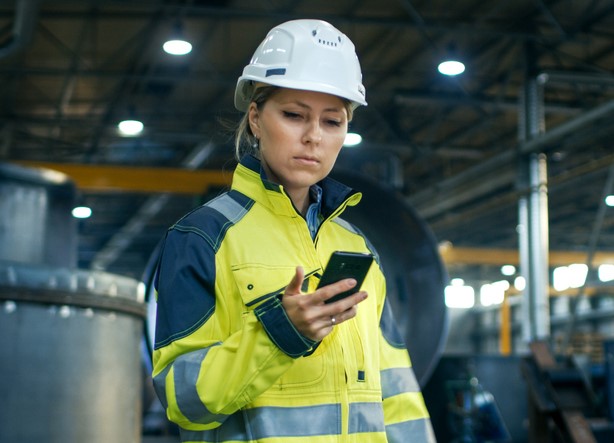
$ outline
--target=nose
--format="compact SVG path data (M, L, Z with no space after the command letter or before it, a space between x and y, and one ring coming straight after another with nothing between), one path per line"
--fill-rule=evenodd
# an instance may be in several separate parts
M305 131L303 139L305 143L319 144L322 139L322 131L319 122L315 120L309 123Z

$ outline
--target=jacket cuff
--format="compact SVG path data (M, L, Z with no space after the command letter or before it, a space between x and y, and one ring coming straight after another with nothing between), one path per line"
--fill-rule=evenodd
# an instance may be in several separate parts
M308 353L313 349L317 342L303 336L294 326L288 317L279 297L272 297L255 309L255 314L263 326L268 336L283 352L291 357L296 358L304 355Z

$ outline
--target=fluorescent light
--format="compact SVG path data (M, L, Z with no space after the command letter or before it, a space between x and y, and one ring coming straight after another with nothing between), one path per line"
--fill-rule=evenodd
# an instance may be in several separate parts
M568 266L563 266L555 268L553 272L553 286L556 291L561 291L571 288L579 288L583 286L586 280L588 272L588 267L584 264L571 264Z
M475 302L475 293L474 289L470 286L458 285L454 285L447 286L444 291L445 297L445 303L447 307L452 308L470 308L474 306Z
M126 120L119 122L118 127L121 134L127 136L133 136L137 135L141 133L144 127L143 123L137 120Z
M501 272L503 275L510 276L514 275L516 273L516 269L515 266L511 265L503 265L501 268Z
M439 64L438 71L442 74L450 76L455 76L460 74L465 71L465 66L462 62L454 60L448 60Z
M362 142L362 138L360 134L348 132L346 135L343 145L344 146L349 146L347 147L355 146L361 143Z
M614 280L614 264L603 264L598 267L598 277L600 281L605 282L606 282Z
M614 207L614 195L609 195L605 197L605 202L607 206Z
M78 206L80 207L75 207L72 211L72 213L73 217L83 219L88 218L91 216L92 212L91 208L83 206Z
M193 46L188 41L177 39L173 40L169 40L164 43L163 46L164 51L172 55L185 55L191 52Z
M515 289L519 291L523 291L526 287L526 279L522 276L517 276L514 280L514 285Z
M570 274L570 288L578 288L582 287L585 283L588 273L588 266L585 264L572 264L568 266Z
M505 293L510 287L508 280L501 280L492 283L483 285L480 289L480 303L484 306L488 306L498 304L500 304L504 301Z
M562 291L568 289L570 286L568 268L565 266L554 268L552 282L553 286L556 291Z

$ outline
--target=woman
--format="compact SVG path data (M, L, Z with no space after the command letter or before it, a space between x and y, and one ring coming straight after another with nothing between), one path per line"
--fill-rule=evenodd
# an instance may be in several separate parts
M378 264L373 264L360 291L344 299L326 305L325 301L357 284L349 278L316 290L320 275L333 250L376 253L365 237L357 229L339 217L346 207L357 204L362 195L327 177L341 149L354 108L366 104L359 65L352 42L329 23L315 20L294 20L272 28L237 82L234 105L245 114L237 133L237 156L240 162L235 171L231 190L185 216L168 230L156 279L158 303L154 357L154 385L171 421L179 425L183 442L433 442L434 438L427 412L406 351L393 325L391 311L385 301L385 278Z

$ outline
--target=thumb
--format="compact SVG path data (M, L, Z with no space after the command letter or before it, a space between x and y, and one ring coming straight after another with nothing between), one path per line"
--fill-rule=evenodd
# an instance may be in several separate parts
M296 295L301 293L301 288L304 278L304 270L301 266L297 266L295 274L287 287L286 286L285 295Z

